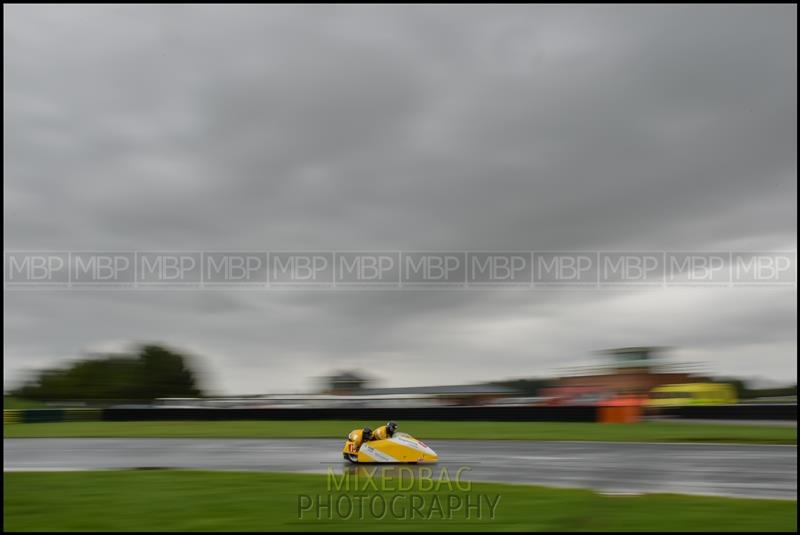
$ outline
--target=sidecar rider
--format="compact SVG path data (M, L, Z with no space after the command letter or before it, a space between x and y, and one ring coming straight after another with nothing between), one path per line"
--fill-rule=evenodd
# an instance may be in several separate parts
M348 436L348 440L353 441L356 451L358 451L363 443L373 439L373 431L368 427L361 429L357 429L350 432Z
M398 426L395 422L391 421L386 424L386 425L378 427L372 434L372 440L381 440L393 437L394 434Z

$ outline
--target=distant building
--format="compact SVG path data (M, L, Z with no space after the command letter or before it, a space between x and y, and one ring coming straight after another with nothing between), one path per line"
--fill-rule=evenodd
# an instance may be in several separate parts
M349 371L345 371L324 378L326 387L322 393L337 396L348 396L352 400L372 398L376 400L401 399L413 399L435 401L435 404L460 405L475 405L490 402L498 398L512 396L520 393L515 389L500 385L484 384L425 386L378 388L369 388L367 379L357 373Z
M489 384L473 384L469 385L453 385L431 386L384 388L363 389L357 394L367 396L386 396L390 395L417 396L429 398L435 398L448 405L479 405L489 403L499 398L517 395L518 391L508 387Z
M592 373L587 374L561 377L553 381L552 387L544 390L541 395L553 398L555 404L562 400L586 399L592 402L618 394L645 394L655 387L667 384L702 382L710 382L710 378L679 371L663 371L660 355L664 348L656 347L627 347L601 351L600 354L611 358L611 363Z
M654 372L659 368L660 362L660 355L664 350L664 348L658 347L627 347L600 351L599 354L610 357L612 361L611 367L618 373L641 372Z
M359 375L353 372L345 371L326 378L327 386L327 393L336 394L360 393L368 382L366 378Z

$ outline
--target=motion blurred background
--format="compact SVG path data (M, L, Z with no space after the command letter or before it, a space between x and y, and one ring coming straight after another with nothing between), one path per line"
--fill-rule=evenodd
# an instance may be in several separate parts
M471 384L424 385L409 387L377 387L371 384L379 380L377 368L373 373L349 370L316 379L318 390L305 393L268 392L244 396L214 396L202 391L202 374L196 367L197 359L157 345L143 345L135 354L89 357L64 368L44 370L4 397L5 423L105 419L291 419L292 410L238 411L231 409L296 409L297 419L359 418L360 411L341 412L330 409L368 409L389 419L401 413L405 419L464 419L466 414L474 415L468 419L587 421L633 423L649 419L684 419L749 423L755 420L796 421L797 382L782 385L717 376L702 371L703 363L692 366L670 363L663 347L629 347L598 351L596 366L565 370L561 377L515 378ZM435 411L436 407L496 408L487 412ZM592 409L581 412L559 411L558 407L586 407ZM211 412L191 409L217 409Z
M453 462L474 463L483 480L548 485L542 488L505 487L497 523L399 523L391 529L796 530L797 284L797 13L794 5L672 6L353 6L150 5L38 6L4 4L4 528L26 530L233 529L349 529L350 524L298 522L296 496L319 488L321 463L341 463L341 440L351 428L395 420ZM783 255L793 260L786 279L730 284L649 285L383 289L236 287L97 287L68 283L37 287L16 284L16 256L36 252L64 255L145 251L536 251L649 252L710 255ZM166 468L145 473L111 468ZM670 493L640 499L625 493ZM556 488L573 484L593 491Z

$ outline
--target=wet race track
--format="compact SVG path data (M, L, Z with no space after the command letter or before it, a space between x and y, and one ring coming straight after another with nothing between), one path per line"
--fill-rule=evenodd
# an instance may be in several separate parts
M670 492L714 495L797 499L797 447L793 446L703 444L655 444L632 443L439 440L426 442L440 455L441 462L430 466L434 479L445 469L452 480L461 468L461 477L468 480L539 484L566 487L582 487L616 493ZM355 467L343 460L341 454L342 441L337 439L4 439L4 470L71 470L129 468L184 468L218 470L246 470L317 473L370 470L374 467ZM429 467L391 465L388 470L418 471Z

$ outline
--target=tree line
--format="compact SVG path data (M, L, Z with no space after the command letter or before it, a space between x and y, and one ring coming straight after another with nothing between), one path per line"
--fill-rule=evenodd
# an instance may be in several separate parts
M140 348L137 354L119 356L115 355L83 359L66 367L43 370L16 389L9 392L12 396L40 401L97 400L151 400L164 397L196 397L202 395L195 372L190 368L185 356L157 345L145 345Z

